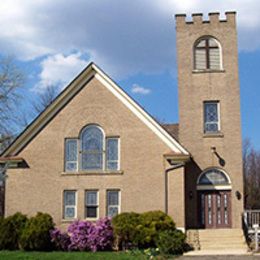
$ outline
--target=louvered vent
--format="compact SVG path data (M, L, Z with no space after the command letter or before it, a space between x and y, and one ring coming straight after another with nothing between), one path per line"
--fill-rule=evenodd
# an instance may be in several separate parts
M199 70L207 69L206 68L206 50L204 49L196 49L195 54L195 68Z
M203 38L196 44L195 49L194 59L195 59L194 65L195 69L200 70L210 69L217 70L221 69L221 63L220 50L218 42L213 38Z
M215 48L217 49L210 49L209 52L209 63L210 69L220 69L220 52L219 48Z

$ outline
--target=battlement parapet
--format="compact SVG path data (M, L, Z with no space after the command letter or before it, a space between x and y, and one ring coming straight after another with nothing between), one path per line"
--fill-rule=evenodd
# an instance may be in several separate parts
M175 15L176 23L177 26L182 25L190 25L194 24L194 25L206 23L214 24L221 23L230 23L234 24L235 22L236 16L236 12L234 11L227 11L229 12L225 12L226 19L221 19L219 18L220 14L219 12L212 12L208 13L208 15L209 19L207 20L203 19L203 13L194 13L190 16L192 16L192 20L191 21L187 21L186 18L186 14L177 14Z

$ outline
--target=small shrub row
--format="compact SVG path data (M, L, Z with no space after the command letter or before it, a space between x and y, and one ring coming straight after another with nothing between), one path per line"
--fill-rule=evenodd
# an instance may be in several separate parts
M106 218L100 219L95 222L75 220L68 228L66 233L54 227L52 216L38 212L36 216L29 218L21 213L17 213L9 217L0 219L0 250L17 250L22 249L28 251L48 251L52 250L71 251L96 251L111 250L113 246L119 249L144 249L155 250L148 253L177 254L181 254L184 249L185 236L181 231L177 230L171 217L160 211L151 211L140 214L136 213L122 213L116 216L112 219Z
M58 229L51 231L51 235L52 241L56 246L57 249L65 251L91 251L93 252L107 250L111 250L113 242L113 231L111 221L109 218L100 219L95 223L88 221L76 221L71 224L68 228L67 232L62 232Z
M171 217L161 211L151 211L140 214L136 213L123 213L118 215L113 218L112 222L114 233L115 239L119 248L125 249L133 247L134 248L151 248L158 247L161 253L168 254L178 254L182 253L184 249L185 235L180 231L176 229L175 224Z
M19 250L17 249L29 250L48 251L53 249L49 232L49 230L54 229L54 224L51 216L47 214L41 213L37 213L36 217L27 218L27 216L20 213L16 213L16 214L0 220L0 250Z

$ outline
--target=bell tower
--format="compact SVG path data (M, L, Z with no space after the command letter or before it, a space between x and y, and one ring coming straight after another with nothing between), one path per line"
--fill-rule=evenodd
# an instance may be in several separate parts
M207 217L209 222L214 216L205 214L213 214L213 207L208 213L199 208L204 206L202 200L208 194L213 199L214 190L218 192L229 190L228 205L225 198L216 196L214 204L223 203L223 219L215 219L216 228L218 222L224 221L229 227L236 228L241 227L241 221L240 217L243 210L243 198L237 194L243 194L242 153L240 117L240 101L239 86L236 18L236 12L225 12L226 20L219 19L219 13L209 13L209 20L205 20L200 13L192 14L192 21L186 21L186 14L176 15L176 29L178 73L179 117L179 140L191 153L193 160L186 168L185 176L186 210L186 222L189 227L197 227L203 224L207 227L203 218ZM217 175L217 170L221 171L226 177L228 183L221 185L221 177ZM199 183L199 177L206 171L205 179L209 183ZM205 194L201 198L202 190ZM216 208L216 215L220 214ZM230 220L225 220L227 215ZM228 206L230 211L226 212Z

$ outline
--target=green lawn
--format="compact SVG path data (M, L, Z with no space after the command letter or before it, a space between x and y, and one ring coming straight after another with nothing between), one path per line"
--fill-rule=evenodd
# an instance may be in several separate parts
M101 259L108 260L120 260L132 260L137 259L144 260L148 258L140 254L136 255L134 255L129 252L130 253L120 252L98 252L94 253L88 252L34 252L12 251L0 251L0 259L3 260L13 260L11 259L20 260L53 260L51 259L60 260L75 260L73 259L80 260L97 260Z

